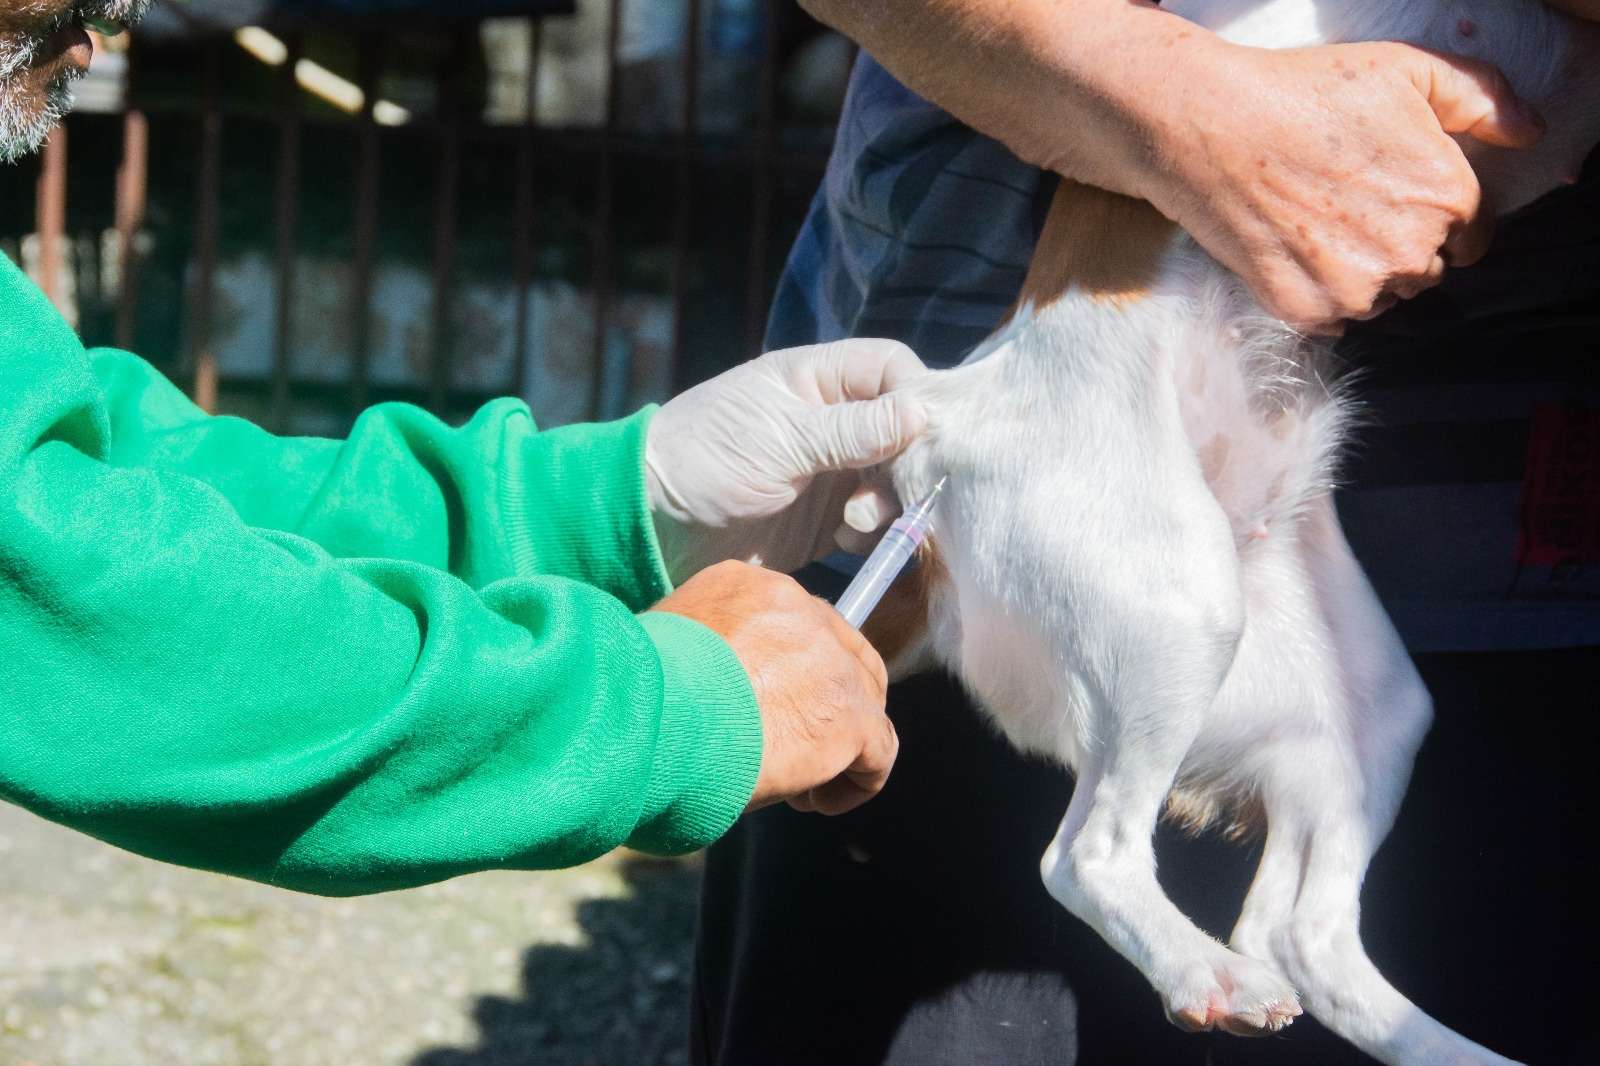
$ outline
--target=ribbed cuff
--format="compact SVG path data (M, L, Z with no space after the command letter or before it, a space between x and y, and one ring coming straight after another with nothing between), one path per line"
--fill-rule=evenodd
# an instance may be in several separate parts
M638 612L656 603L673 589L650 515L644 463L646 435L657 406L650 405L626 419L607 423L574 425L543 431L531 436L521 469L507 478L505 485L507 512L526 525L526 534L513 533L513 557L518 573L559 574L602 588Z
M748 676L730 647L716 633L689 618L660 611L638 616L659 653L663 672L665 698L650 787L641 819L627 844L640 850L663 855L680 854L705 847L724 834L744 810L754 790L760 768L763 737L759 711Z

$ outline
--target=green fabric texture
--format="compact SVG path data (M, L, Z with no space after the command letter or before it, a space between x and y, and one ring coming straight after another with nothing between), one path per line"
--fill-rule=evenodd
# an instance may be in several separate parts
M701 848L731 826L752 793L761 758L761 725L749 680L729 647L713 632L682 616L639 613L670 591L647 509L641 462L650 409L622 422L538 431L525 404L496 400L457 430L408 405L381 405L362 414L347 441L275 437L242 420L205 415L143 360L116 350L87 351L38 290L2 255L0 262L0 798L138 853L311 892L340 895L395 889L489 868L546 868L580 863L624 843L665 854Z

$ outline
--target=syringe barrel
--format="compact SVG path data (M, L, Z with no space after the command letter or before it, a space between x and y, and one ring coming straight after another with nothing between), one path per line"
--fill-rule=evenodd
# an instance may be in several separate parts
M894 522L835 605L837 610L852 627L859 629L914 553L922 538L904 527L911 524L908 516Z

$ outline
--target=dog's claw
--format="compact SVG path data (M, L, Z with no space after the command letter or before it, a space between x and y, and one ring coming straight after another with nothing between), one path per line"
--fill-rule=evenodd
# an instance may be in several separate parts
M1193 967L1169 996L1167 1015L1174 1025L1191 1033L1219 1029L1236 1036L1257 1037L1279 1032L1303 1012L1296 994L1271 968L1253 960L1233 956L1226 959Z

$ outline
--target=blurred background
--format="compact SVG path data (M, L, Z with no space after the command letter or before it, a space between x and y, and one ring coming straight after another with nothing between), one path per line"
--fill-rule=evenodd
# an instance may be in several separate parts
M823 169L853 50L785 0L161 0L137 32L101 44L76 108L43 156L0 172L0 245L27 268L91 343L136 349L218 411L248 414L289 432L340 432L366 403L400 397L458 418L492 395L523 394L542 425L623 414L757 351L771 287Z
M822 173L854 51L782 0L161 0L141 28L98 46L76 110L38 158L0 170L0 248L28 271L91 345L123 346L149 359L209 410L247 416L283 433L339 435L371 402L410 400L456 422L492 396L521 395L542 425L620 416L757 353L775 277ZM0 805L0 1066L256 1066L484 1066L684 1063L688 978L698 865L619 854L576 872L484 875L378 899L321 900L142 861Z

